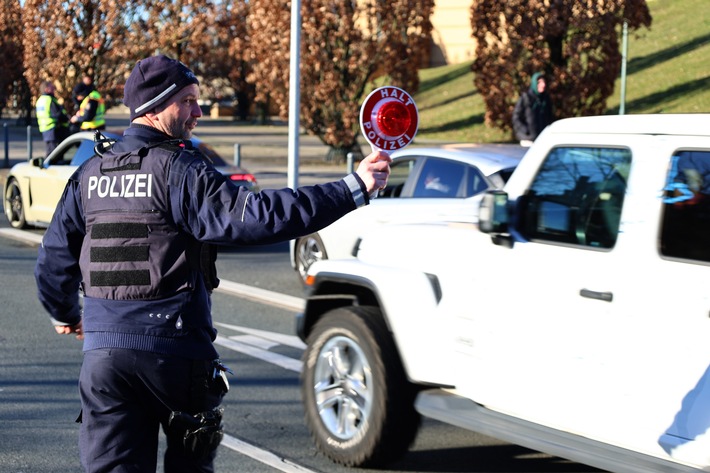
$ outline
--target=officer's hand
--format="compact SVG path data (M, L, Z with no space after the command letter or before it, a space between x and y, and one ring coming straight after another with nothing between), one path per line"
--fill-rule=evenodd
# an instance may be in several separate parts
M82 324L81 320L78 324L71 326L68 325L64 326L55 326L55 329L58 334L67 334L76 333L76 338L80 340L84 339Z
M390 173L390 168L389 164L392 160L387 152L380 150L376 150L361 161L356 171L359 177L362 179L366 186L368 194L372 194L378 190L385 187Z

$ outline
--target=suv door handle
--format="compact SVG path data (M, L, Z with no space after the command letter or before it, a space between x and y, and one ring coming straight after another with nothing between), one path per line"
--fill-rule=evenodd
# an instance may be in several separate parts
M586 298L596 299L608 302L612 302L613 298L613 293L609 292L602 292L594 291L586 289L581 289L579 295Z

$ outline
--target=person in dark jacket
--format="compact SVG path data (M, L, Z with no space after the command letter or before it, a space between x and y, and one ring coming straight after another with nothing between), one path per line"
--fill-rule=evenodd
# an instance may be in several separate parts
M137 62L125 85L124 102L130 109L131 125L111 148L85 162L70 179L40 246L35 273L39 297L60 334L74 334L83 340L84 359L79 379L81 406L79 445L82 464L86 472L155 471L158 443L158 429L161 424L168 440L164 460L165 472L211 472L222 433L220 401L228 389L225 370L213 343L217 335L212 323L210 293L218 283L211 244L268 244L315 232L355 209L369 203L369 195L386 185L391 159L385 151L375 151L360 162L356 171L335 182L292 189L252 191L234 184L215 169L188 141L200 115L198 78L183 64L160 54ZM79 291L83 293L83 309L79 302Z
M105 103L103 98L94 85L93 80L89 75L84 75L81 82L74 87L73 92L73 97L78 109L75 115L70 118L72 134L79 131L101 130L105 130Z
M543 130L543 129L554 121L553 110L551 99L547 90L547 82L543 73L537 72L532 75L530 87L523 92L516 103L513 114L513 127L516 137L522 146L530 146L533 142Z
M36 114L39 130L42 134L46 149L46 157L56 148L56 146L69 135L69 130L68 126L69 118L66 111L54 95L56 88L53 82L45 80L42 84L42 93L36 102Z

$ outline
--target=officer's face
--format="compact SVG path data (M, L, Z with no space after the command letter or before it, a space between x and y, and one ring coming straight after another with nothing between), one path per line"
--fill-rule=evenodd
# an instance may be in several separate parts
M164 109L156 114L162 126L164 132L175 138L188 139L192 136L192 131L196 127L198 118L202 116L202 112L198 104L199 94L199 88L195 83L185 87L174 96L173 96Z

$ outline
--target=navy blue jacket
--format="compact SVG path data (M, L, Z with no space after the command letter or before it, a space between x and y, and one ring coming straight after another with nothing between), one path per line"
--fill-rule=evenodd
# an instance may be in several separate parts
M169 196L172 219L179 230L201 242L229 245L267 244L286 240L317 231L368 201L364 184L356 174L350 174L340 181L292 189L252 191L234 184L205 160L193 160L181 176L172 176ZM82 310L79 300L79 290L82 279L79 261L82 245L86 232L86 221L83 213L81 179L85 164L70 178L40 247L35 273L40 301L57 324L75 325L81 320ZM84 325L84 351L100 348L128 348L198 359L217 358L212 342L217 334L211 325L209 292L203 284L198 284L189 294L191 305L210 321L209 326L202 330L193 330L186 336L173 339L147 334L138 338L121 335L120 327L109 331L90 330L116 319L145 311L145 301L133 301L87 298L84 302L84 310L93 323ZM133 125L124 132L124 139L112 146L115 153L131 152L148 145L171 139L159 131L145 126ZM173 304L175 295L164 298L166 310ZM160 301L151 301L151 309L160 310Z

